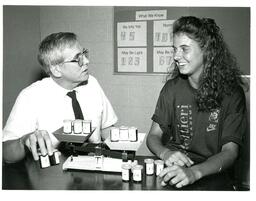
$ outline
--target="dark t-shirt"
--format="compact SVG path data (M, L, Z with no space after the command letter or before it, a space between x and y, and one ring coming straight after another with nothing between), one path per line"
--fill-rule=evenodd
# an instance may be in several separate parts
M162 142L165 146L172 150L179 150L187 155L196 162L201 162L220 151L221 146L229 142L234 142L240 145L242 144L242 138L246 128L246 110L245 97L243 89L239 87L233 92L231 96L225 96L222 102L221 108L216 109L206 112L198 111L198 108L196 104L195 97L196 90L192 88L187 79L179 77L168 81L164 86L161 91L152 120L160 125L163 132Z

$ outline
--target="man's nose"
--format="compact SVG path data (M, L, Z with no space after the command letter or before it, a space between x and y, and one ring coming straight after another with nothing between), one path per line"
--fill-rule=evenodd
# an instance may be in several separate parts
M85 56L83 56L83 65L88 65L90 63L89 59Z

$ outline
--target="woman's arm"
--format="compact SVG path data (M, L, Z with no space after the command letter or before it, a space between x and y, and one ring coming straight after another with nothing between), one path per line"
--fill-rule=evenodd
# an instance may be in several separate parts
M203 177L211 174L218 173L232 166L237 158L238 157L239 147L236 143L232 142L230 142L222 146L222 148L221 152L208 158L205 162L198 164L190 168L196 173L196 177L199 179Z
M208 175L218 173L232 166L238 155L239 146L232 142L230 142L222 146L222 148L221 152L208 158L205 162L189 167L182 167L178 165L169 166L162 171L159 176L163 178L162 185L166 185L168 182L170 185L174 185L178 188L191 184L200 179Z
M152 124L149 132L147 138L146 142L148 147L150 151L160 158L162 159L161 153L163 153L170 150L163 146L162 141L161 142L163 132L162 131L158 123L157 123L153 121L152 120Z
M190 167L190 166L195 163L188 157L184 154L178 151L172 151L164 146L162 143L162 138L163 132L160 127L159 124L153 121L147 139L147 145L150 151L152 152L161 159L165 161L165 164L169 166L173 164L177 164L177 165Z

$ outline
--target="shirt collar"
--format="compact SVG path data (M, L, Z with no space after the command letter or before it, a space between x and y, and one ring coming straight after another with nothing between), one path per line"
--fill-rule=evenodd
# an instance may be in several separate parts
M88 77L88 80L81 83L76 87L71 90L66 89L62 87L58 84L50 77L50 86L54 88L52 89L57 93L63 94L64 96L70 91L74 90L78 92L82 87L88 85L89 79Z
M66 89L62 87L58 84L51 78L50 79L50 87L52 87L52 90L56 93L63 94L64 97L69 91L72 91L67 89Z

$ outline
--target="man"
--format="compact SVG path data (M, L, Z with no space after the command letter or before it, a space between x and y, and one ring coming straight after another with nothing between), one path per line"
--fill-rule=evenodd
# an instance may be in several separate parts
M71 98L67 93L74 90L82 112L84 119L92 120L92 126L97 128L90 138L91 142L97 143L101 141L101 133L106 134L111 126L117 122L117 117L110 103L96 79L93 76L89 75L88 68L89 61L88 56L88 51L83 49L74 33L64 32L54 33L46 37L40 44L39 48L38 61L49 76L32 84L21 91L14 105L3 131L3 157L6 162L16 162L24 158L26 154L26 147L31 151L35 160L39 159L37 151L38 145L42 154L52 155L59 142L52 133L63 126L63 120L68 119L75 119Z

